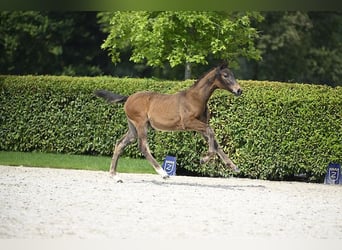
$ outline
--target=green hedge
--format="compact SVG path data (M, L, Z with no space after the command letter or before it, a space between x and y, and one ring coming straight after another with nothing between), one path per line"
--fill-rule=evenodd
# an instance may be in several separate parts
M342 87L332 88L327 86L270 82L240 81L244 92L242 96L238 98L224 91L216 91L209 104L212 115L211 124L215 131L217 138L224 150L241 169L239 176L275 180L287 180L304 173L310 181L322 181L328 164L332 162L342 163ZM110 105L93 95L94 90L107 89L117 93L128 95L141 90L153 90L166 93L173 93L192 85L191 81L180 82L160 81L149 79L139 79L99 77L11 76L0 76L0 150L11 151L36 151L80 154L111 155L114 143L126 132L127 126L122 105ZM149 137L150 147L159 162L168 154L177 156L178 170L209 176L227 176L231 174L229 170L225 169L218 158L204 165L199 164L200 155L206 152L207 146L201 136L193 132L150 132ZM136 143L126 149L125 156L140 157Z
M164 82L158 83L152 80L126 79L115 79L108 77L89 78L83 77L25 76L0 76L1 89L0 108L0 139L0 150L11 151L34 151L68 153L76 154L111 155L113 146L116 140L126 132L127 125L122 105L109 105L93 95L94 90L102 88L112 90L118 93L129 94L136 91L148 89L168 91L170 83ZM141 156L135 146L127 149L127 156L136 157Z

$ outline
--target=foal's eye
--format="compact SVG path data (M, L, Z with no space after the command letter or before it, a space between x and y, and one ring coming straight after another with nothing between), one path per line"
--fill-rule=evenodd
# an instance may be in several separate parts
M225 73L222 75L226 78L229 76L227 75L229 74Z

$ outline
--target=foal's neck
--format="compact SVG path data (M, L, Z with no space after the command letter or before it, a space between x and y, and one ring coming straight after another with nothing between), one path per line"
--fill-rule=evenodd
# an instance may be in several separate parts
M197 98L195 99L199 99L206 103L209 99L212 94L217 88L214 84L215 79L216 75L216 69L214 69L208 73L203 77L196 82L193 86L188 89L188 93L189 93Z

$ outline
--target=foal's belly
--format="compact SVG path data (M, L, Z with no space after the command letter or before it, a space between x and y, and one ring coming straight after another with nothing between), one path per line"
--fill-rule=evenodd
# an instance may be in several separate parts
M151 127L157 130L164 131L169 131L182 130L186 129L182 126L180 119L176 119L172 117L165 117L165 119L162 119L158 117L152 116L149 118L149 122L151 126Z
M151 105L148 114L148 119L150 124L154 129L159 130L166 131L181 130L185 128L182 124L182 120L178 110L178 105L174 103L170 102L167 102L167 100L163 101L157 103L159 104Z

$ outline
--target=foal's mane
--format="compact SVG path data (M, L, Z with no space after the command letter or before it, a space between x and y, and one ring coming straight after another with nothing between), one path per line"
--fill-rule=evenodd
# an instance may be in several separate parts
M195 86L206 76L212 71L215 69L217 69L217 67L213 67L215 68L212 68L208 71L201 75L201 77L196 80L193 85L194 86Z

